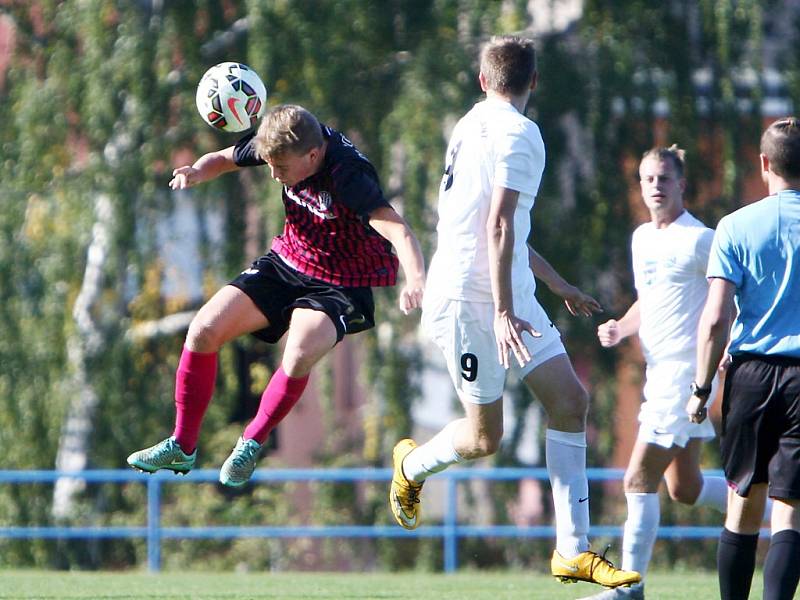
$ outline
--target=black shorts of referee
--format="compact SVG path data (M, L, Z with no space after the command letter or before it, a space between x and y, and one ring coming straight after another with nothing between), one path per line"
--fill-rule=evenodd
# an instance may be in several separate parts
M784 499L800 499L800 359L793 357L746 354L735 355L726 376L722 406L721 456L726 479L739 496L747 497L752 484L768 483L769 497Z

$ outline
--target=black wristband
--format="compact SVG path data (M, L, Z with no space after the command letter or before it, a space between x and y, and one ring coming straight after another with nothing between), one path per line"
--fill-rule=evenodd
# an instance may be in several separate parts
M713 387L710 386L703 388L698 385L694 380L690 385L692 395L704 400L710 396Z

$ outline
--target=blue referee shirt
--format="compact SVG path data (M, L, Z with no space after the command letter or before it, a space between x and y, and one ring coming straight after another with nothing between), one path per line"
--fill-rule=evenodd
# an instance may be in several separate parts
M735 300L738 312L731 331L730 354L746 353L800 357L800 191L785 190L742 208L724 217L717 226L707 269L707 278L724 278L736 286Z

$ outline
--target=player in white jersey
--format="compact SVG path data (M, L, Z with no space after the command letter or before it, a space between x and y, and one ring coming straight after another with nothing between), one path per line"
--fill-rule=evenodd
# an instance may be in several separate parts
M635 570L645 575L657 534L660 517L658 486L664 477L671 498L682 503L711 506L724 513L728 486L723 477L704 477L699 466L702 441L714 438L714 429L709 421L699 424L689 422L685 416L696 365L697 326L708 292L706 268L714 232L685 210L682 199L685 188L683 151L673 145L669 148L654 148L644 154L639 167L641 194L652 220L636 228L632 238L632 260L637 299L621 319L607 321L598 327L598 337L604 347L615 346L624 338L638 333L646 363L645 401L639 412L639 431L624 479L628 516L624 527L622 568ZM597 599L644 598L644 582L625 589L610 590L591 597ZM713 389L698 391L711 396Z
M390 505L398 525L411 530L419 525L419 498L425 478L458 462L491 455L498 449L502 436L502 397L507 369L517 373L541 402L547 414L546 459L554 498L557 538L551 565L552 574L563 581L585 580L612 587L639 582L639 574L621 571L589 549L588 483L585 470L587 394L575 373L557 331L535 298L534 274L565 300L570 312L587 316L601 309L596 301L568 283L526 243L530 232L530 215L543 173L545 158L544 144L537 125L524 116L525 107L537 80L533 42L515 37L499 37L488 43L482 53L479 80L487 99L475 105L456 125L447 150L446 165L439 198L438 246L431 263L423 306L423 328L444 352L449 371L465 410L465 418L453 421L429 441L419 447L410 439L399 441L393 452L394 473L390 494Z

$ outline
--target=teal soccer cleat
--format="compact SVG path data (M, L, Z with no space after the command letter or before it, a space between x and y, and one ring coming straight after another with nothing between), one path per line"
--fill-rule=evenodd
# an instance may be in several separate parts
M248 482L255 468L256 462L262 446L254 440L240 437L235 447L220 469L219 481L223 484L230 487L239 487Z
M152 473L162 469L170 470L177 474L187 474L194 466L197 454L196 449L192 454L188 455L183 452L175 438L172 436L151 447L132 453L126 460L131 467L145 472Z

